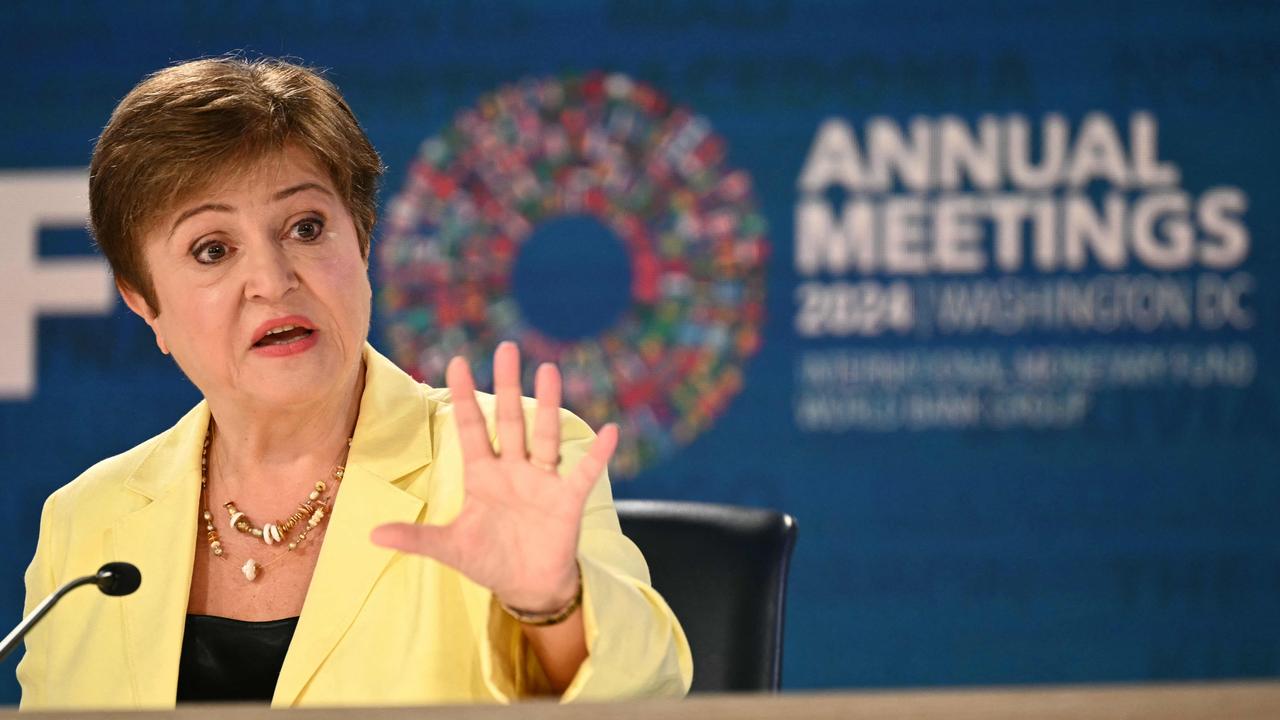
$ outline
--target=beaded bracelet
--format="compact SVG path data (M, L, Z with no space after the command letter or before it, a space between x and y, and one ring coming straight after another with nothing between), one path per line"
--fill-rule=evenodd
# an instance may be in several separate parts
M568 618L581 606L583 597L583 586L580 568L577 590L571 601L561 609L549 612L530 612L511 607L499 600L498 603L502 610L514 619L523 624L536 627L544 627L559 624Z

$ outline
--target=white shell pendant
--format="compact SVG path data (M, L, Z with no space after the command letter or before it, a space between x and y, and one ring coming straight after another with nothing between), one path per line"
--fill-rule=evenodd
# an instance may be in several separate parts
M259 566L254 559L250 558L244 564L241 569L244 575L249 582L255 580Z
M267 545L271 545L279 542L283 539L283 535L277 526L272 523L266 523L262 529L262 538Z

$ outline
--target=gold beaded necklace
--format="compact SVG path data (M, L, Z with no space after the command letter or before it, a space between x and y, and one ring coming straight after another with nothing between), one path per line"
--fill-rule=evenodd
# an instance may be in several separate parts
M255 580L259 571L278 561L293 551L307 539L308 535L317 529L329 515L338 485L345 473L344 465L336 465L331 475L332 485L323 481L317 481L305 500L298 504L298 509L284 521L277 520L257 527L231 500L224 504L229 516L229 525L240 532L259 538L268 546L284 542L295 527L301 527L297 537L287 542L287 550L279 553L266 563L258 563L254 558L248 558L240 570L249 582ZM208 504L208 454L212 438L213 426L210 422L202 448L201 465L201 516L205 524L206 536L212 554L221 559L227 559ZM348 449L352 439L348 439L347 443ZM305 518L305 527L300 526Z

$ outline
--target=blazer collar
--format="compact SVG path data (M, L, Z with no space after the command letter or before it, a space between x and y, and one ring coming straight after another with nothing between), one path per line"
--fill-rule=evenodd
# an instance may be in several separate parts
M133 695L139 706L152 707L171 704L176 694L178 663L192 576L200 492L200 453L209 418L208 404L201 402L171 428L125 481L125 487L146 497L150 502L120 518L108 531L112 558L137 564L143 578L140 588L120 604L123 615L124 648Z
M364 353L366 368L366 382L347 466L356 466L389 482L394 482L430 463L433 455L431 424L433 414L419 383L366 343Z
M294 636L275 688L272 706L292 706L314 674L353 623L380 574L397 553L370 543L370 532L382 523L418 521L425 505L425 491L420 497L396 486L397 481L429 464L432 459L431 427L432 414L421 385L366 344L366 383L352 446L325 539Z
M346 468L299 622L276 688L274 705L291 705L353 621L380 574L396 553L369 543L369 532L378 525L390 522L413 522L420 517L428 488L401 489L397 482L432 462L432 410L421 385L366 343L363 354L366 370L365 386ZM141 589L123 604L125 649L135 696L140 704L151 706L171 703L176 695L177 671L190 588L199 508L199 458L210 415L203 400L169 430L124 482L125 487L152 501L120 519L111 529L111 545L120 559L136 563L144 575Z

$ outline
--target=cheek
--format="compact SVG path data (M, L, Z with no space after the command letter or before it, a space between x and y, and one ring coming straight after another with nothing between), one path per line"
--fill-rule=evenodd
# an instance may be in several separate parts
M367 317L370 311L372 293L368 271L358 252L354 252L347 256L332 259L324 263L321 268L332 301L336 304L335 311L358 322L367 323Z
M160 299L162 311L157 319L169 342L181 342L185 345L201 347L213 341L219 342L233 322L234 301L229 302L226 291L216 288L187 287L184 291Z

